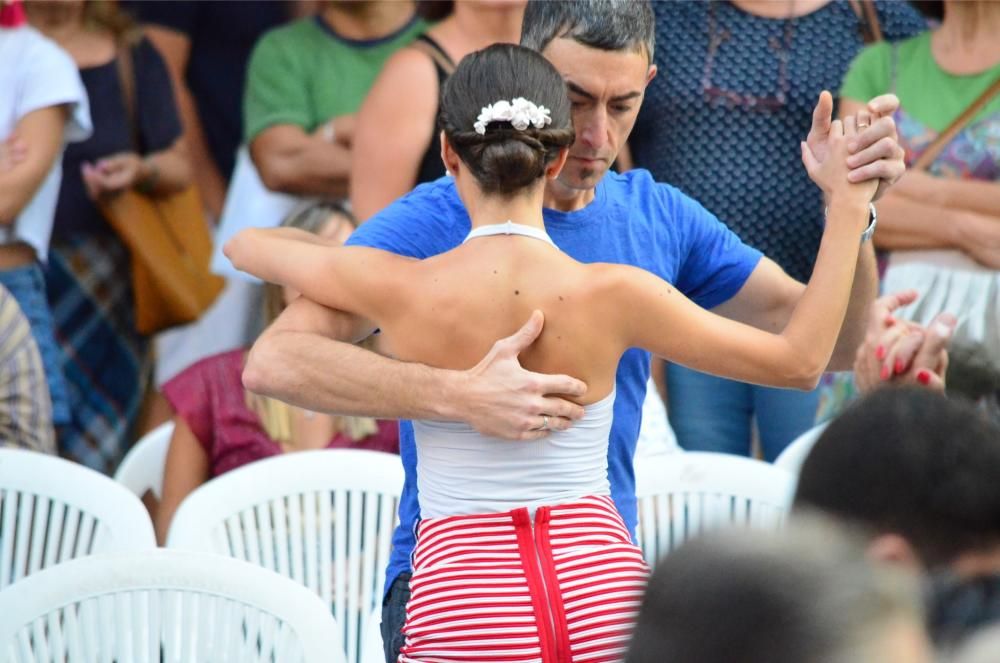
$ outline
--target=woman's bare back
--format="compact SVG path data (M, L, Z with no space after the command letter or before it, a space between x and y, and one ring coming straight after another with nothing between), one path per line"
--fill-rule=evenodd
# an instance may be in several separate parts
M381 323L384 347L397 358L437 367L462 370L475 366L498 339L514 334L537 309L546 316L543 330L537 341L519 356L523 367L541 373L574 375L591 387L581 403L586 404L600 400L611 391L622 349L616 327L608 317L614 313L607 303L600 266L580 264L551 245L534 238L515 236L480 237L439 256L410 264L406 276L398 285L406 291L394 299L407 303Z

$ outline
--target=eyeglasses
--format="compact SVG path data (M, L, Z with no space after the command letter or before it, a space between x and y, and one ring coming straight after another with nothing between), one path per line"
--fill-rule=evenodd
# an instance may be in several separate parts
M786 105L789 91L788 70L789 53L795 28L795 18L785 21L783 40L779 41L776 37L769 38L769 45L778 59L778 74L777 91L774 95L760 96L724 89L713 84L712 78L716 56L721 45L732 37L728 29L719 30L715 13L715 0L709 0L708 27L709 40L702 80L702 86L706 102L711 105L720 103L733 107L740 107L759 111L774 112Z

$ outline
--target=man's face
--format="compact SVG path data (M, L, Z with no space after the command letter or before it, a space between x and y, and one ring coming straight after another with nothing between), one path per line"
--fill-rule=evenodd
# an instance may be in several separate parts
M557 181L572 189L591 189L598 183L617 156L633 128L646 87L656 73L655 65L650 65L644 51L606 51L588 47L568 38L556 38L544 49L543 54L562 75L567 84L576 138L570 149L568 160Z

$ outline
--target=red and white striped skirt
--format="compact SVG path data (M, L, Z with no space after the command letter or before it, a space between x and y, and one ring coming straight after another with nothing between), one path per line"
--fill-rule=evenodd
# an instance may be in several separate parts
M419 522L405 629L406 642L398 660L403 663L425 661L462 663L480 661L560 663L574 661L600 662L620 661L624 656L646 584L649 570L609 496L592 496L571 503L538 508L533 522L526 507L503 513L442 517Z

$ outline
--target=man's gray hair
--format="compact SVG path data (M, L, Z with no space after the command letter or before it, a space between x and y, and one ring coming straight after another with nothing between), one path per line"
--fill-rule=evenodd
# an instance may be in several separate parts
M555 38L569 38L589 47L610 51L644 51L652 64L655 45L655 20L652 6L648 0L529 0L526 7L522 26L521 45L541 52Z

